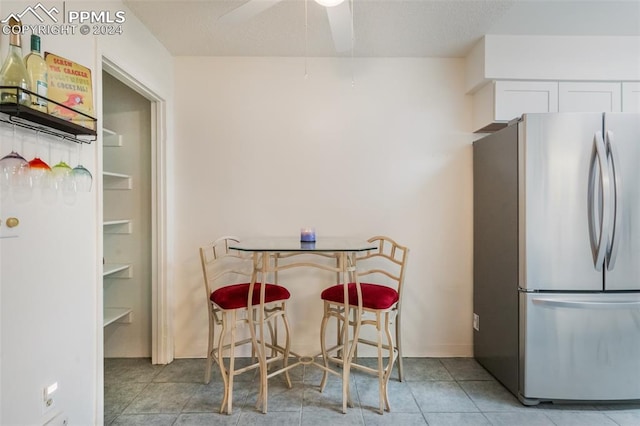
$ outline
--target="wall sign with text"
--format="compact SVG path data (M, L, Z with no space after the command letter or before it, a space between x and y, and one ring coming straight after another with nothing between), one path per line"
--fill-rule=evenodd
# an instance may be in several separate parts
M95 121L77 112L85 114L92 117L94 112L91 70L83 66L49 52L45 52L45 61L48 66L48 98L62 105L52 102L48 102L48 113L59 118L64 119L85 127L91 128L95 127Z

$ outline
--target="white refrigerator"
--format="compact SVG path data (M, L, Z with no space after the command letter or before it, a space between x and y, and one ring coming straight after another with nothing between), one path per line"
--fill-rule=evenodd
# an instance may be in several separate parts
M533 405L543 401L566 400L586 400L603 401L640 399L640 114L618 113L555 113L551 114L526 114L510 126L474 142L474 357L525 404Z

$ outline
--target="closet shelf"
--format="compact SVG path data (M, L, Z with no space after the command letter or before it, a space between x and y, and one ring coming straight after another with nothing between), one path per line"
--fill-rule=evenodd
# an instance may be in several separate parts
M132 189L132 177L129 175L103 171L103 179L104 189L113 190L127 190Z
M122 135L120 135L116 132L112 130L106 128L102 128L103 147L121 147L123 144L122 139Z
M104 221L103 224L105 226L110 226L126 224L130 223L131 221L127 219L122 219L124 220L112 220Z
M103 174L104 177L111 178L129 179L131 178L129 175L118 173L104 171Z
M132 224L131 220L127 219L123 219L121 220L109 220L103 222L103 230L104 234L132 234Z
M0 86L0 89L9 90L15 90L17 98L21 92L36 96L47 101L48 103L57 105L74 116L74 121L66 120L31 108L27 106L15 103L4 103L0 104L0 112L6 114L6 117L1 116L0 121L41 132L77 143L90 143L96 140L97 135L96 128L96 123L97 119L77 110L70 108L63 104L41 96L31 91L15 86ZM90 136L92 139L80 139L79 136Z
M116 322L121 323L132 323L133 317L132 308L123 308L115 307L113 308L104 308L103 315L103 326L105 327L111 324Z
M120 272L126 271L128 273L125 275L120 275L114 278L130 278L131 276L130 272L131 266L130 264L104 264L103 269L103 277L107 277L116 274Z

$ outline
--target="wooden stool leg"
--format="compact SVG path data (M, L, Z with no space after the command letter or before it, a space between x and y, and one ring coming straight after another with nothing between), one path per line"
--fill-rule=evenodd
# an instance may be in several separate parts
M327 382L328 373L326 369L329 369L328 354L326 350L325 334L326 328L329 318L328 311L329 307L327 302L324 302L324 313L323 318L321 324L321 330L320 337L321 351L323 359L325 370L323 370L323 375L320 386L320 392L323 392Z
M209 333L208 338L207 361L204 377L204 383L206 384L210 383L211 375L212 365L214 361L213 349L215 340L215 321L211 312L212 307L209 305Z
M286 314L286 303L281 303L282 315L282 319L284 326L285 330L285 343L283 357L283 366L285 369L288 365L288 360L290 352L290 328L287 315ZM292 388L292 384L289 371L290 370L286 370L284 374L287 385L289 389Z
M224 340L227 330L228 316L228 312L222 312L222 327L219 338L218 343L218 348L216 354L216 359L220 369L221 374L223 381L224 389L224 393L223 398L220 409L220 414L225 413L225 409L229 398L229 378L228 371L225 366L223 356Z
M353 333L351 346L347 348L347 343L349 342L348 311L345 311L345 320L343 338L344 343L345 341L344 353L346 356L343 360L343 412L345 415L347 406L352 408L354 405L350 395L350 378L351 360L353 360L356 351L361 325L361 321L357 321ZM357 317L357 309L356 311L356 319Z
M378 310L375 314L376 318L376 322L377 348L378 379L379 391L379 410L380 414L383 414L385 405L385 399L384 372L384 368L382 354L383 347L382 346L382 333L381 314Z
M401 331L401 319L400 310L396 311L395 324L395 347L397 351L398 363L398 377L400 382L404 381L403 366L403 356L402 352Z
M387 411L391 411L389 399L388 394L388 383L392 372L395 359L395 350L393 344L393 337L391 333L390 326L390 313L385 311L385 326L384 326L388 348L388 363L384 371L384 378L383 382L384 386L384 396L385 406Z
M235 359L236 337L237 314L237 310L233 310L232 315L231 333L230 344L229 365L229 369L228 373L229 377L228 382L227 413L228 415L232 414L233 388L235 372Z

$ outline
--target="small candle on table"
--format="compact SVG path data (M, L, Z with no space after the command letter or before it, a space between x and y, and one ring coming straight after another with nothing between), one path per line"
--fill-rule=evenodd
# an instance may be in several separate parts
M301 233L300 240L303 242L315 242L316 240L316 236L315 229L313 228L303 228L301 229Z

